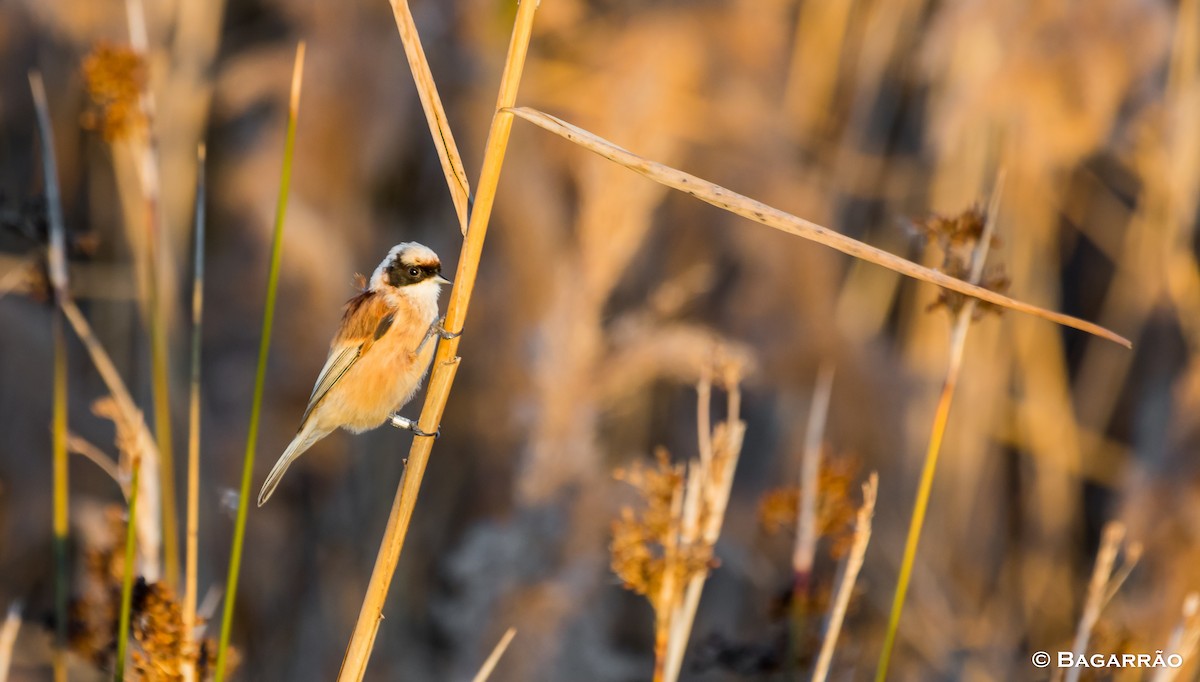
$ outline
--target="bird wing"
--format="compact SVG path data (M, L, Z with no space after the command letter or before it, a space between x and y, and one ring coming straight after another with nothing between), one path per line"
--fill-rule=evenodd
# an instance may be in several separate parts
M306 424L312 412L345 374L390 328L394 319L394 311L389 310L384 298L371 292L364 292L347 303L339 332L334 340L325 364L317 379L301 421L302 425Z
M341 378L359 358L364 350L362 344L332 350L315 384L300 424L306 423L310 415L315 408Z

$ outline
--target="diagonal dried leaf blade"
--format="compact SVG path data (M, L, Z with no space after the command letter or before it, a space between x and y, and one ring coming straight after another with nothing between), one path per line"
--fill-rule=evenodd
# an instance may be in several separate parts
M466 176L461 156L456 145L410 10L407 0L390 0L398 31L400 35L423 109L441 162L459 221L461 232L465 235L467 230L470 195L469 181Z
M768 226L829 247L851 256L889 269L904 275L958 292L1012 310L1032 315L1112 341L1128 348L1133 347L1128 339L1094 323L1023 302L920 265L735 192L693 175L639 156L589 132L543 112L525 107L506 109L513 114L651 179L733 213Z

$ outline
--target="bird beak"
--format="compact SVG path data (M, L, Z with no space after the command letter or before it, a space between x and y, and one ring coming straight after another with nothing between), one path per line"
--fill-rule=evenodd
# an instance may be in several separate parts
M439 273L433 280L441 284L452 285L452 281L447 279Z

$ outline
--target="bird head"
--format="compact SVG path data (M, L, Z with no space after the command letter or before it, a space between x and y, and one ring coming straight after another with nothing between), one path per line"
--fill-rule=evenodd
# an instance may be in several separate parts
M442 284L450 284L449 280L442 276L440 260L436 253L424 245L414 242L406 242L394 246L373 273L369 283L372 290L381 291L393 290L402 294L415 294L428 290L436 296Z

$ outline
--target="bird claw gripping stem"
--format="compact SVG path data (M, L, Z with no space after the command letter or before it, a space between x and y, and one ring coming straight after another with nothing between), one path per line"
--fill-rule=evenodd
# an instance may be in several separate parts
M440 427L433 433L428 433L420 429L416 421L409 419L398 414L392 414L387 422L398 429L410 431L417 437L425 437L440 438Z
M419 354L427 343L436 335L443 340L447 340L456 338L462 335L462 331L456 332L448 332L444 327L445 317L443 316L433 323L430 326L421 342L413 353Z
M454 332L453 333L446 330L444 326L445 322L445 316L440 317L434 325L433 331L443 340L447 340L459 337L462 335L462 331Z

